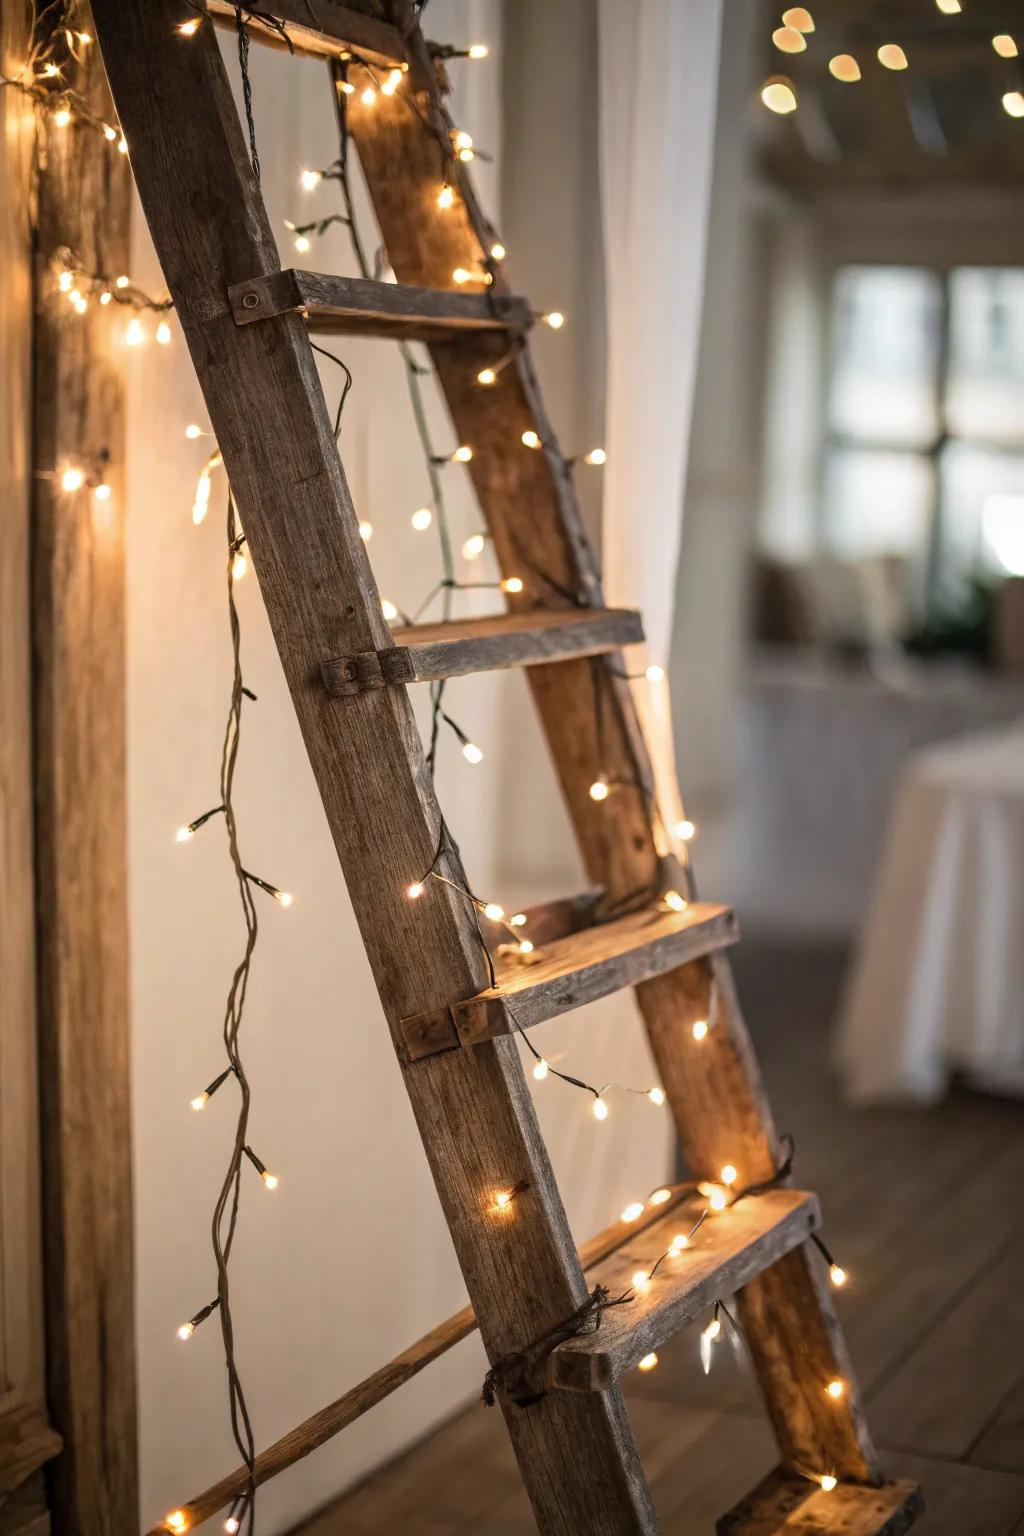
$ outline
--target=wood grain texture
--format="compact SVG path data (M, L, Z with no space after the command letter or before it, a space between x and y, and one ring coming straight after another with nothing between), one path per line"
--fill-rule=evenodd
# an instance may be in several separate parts
M7 1498L0 1497L0 1536L51 1536L51 1520L47 1505L43 1474L39 1472L32 1477Z
M571 479L542 405L527 342L487 392L475 386L476 372L498 359L498 343L484 335L430 348L459 440L474 448L470 470L504 575L529 576L532 597L552 606L603 603L596 564L583 529ZM527 671L589 879L615 898L641 889L675 887L695 899L693 873L680 873L652 794L652 775L628 684L591 661L569 661ZM637 998L686 1157L698 1177L712 1177L725 1160L746 1167L752 1180L768 1176L780 1163L780 1146L725 959L716 955L639 985ZM395 95L368 108L357 93L348 100L351 126L391 263L400 281L436 288L451 286L454 268L478 269L497 235L480 208L464 166L449 159L451 121L417 34L409 34L410 77ZM762 1277L752 1284L764 1305L743 1309L747 1332L764 1332L761 1384L784 1459L817 1465L827 1454L843 1476L866 1479L877 1475L877 1464L859 1405L859 1395L829 1295L821 1287L814 1257L795 1252L780 1262L781 1285ZM844 1409L820 1438L818 1384L825 1371L849 1382ZM443 220L408 216L431 205L445 179L460 193ZM600 772L628 786L601 804L590 801L587 788ZM697 1053L691 1025L700 1018L716 1021ZM523 449L519 435L529 427L539 433L544 449ZM494 290L505 291L504 267L495 270ZM415 91L415 113L400 97L405 90Z
M377 65L400 65L406 55L401 33L380 18L378 8L355 4L343 5L334 0L279 0L273 0L270 4L261 4L259 10L284 22L294 53L329 58L344 56L349 47L357 49L362 57ZM208 0L207 7L217 25L236 30L235 13L231 0ZM278 48L286 47L276 32L256 22L247 26L250 37L255 42Z
M716 1523L717 1536L899 1536L910 1528L924 1508L919 1487L911 1481L888 1482L875 1489L842 1482L832 1492L825 1492L812 1482L780 1467L768 1475L749 1496Z
M0 1403L0 1498L6 1497L28 1480L30 1476L59 1454L61 1447L60 1436L51 1428L43 1407L15 1402Z
M536 665L563 659L611 652L643 639L642 620L634 610L587 609L566 611L535 610L437 624L395 627L392 631L393 648L352 657L331 658L321 666L324 683L330 692L342 696L397 682L425 681L517 666Z
M405 689L374 690L349 701L329 698L322 686L320 664L331 655L383 649L390 641L338 454L304 323L295 314L237 327L226 295L232 283L279 270L279 260L212 30L202 27L185 49L166 46L174 6L149 0L95 0L96 27L146 215L193 359L243 524L261 591L432 1171L487 1350L495 1358L519 1347L578 1308L587 1289L514 1046L508 1039L408 1066L398 1019L479 991L485 979L479 944L464 897L435 881L427 898L412 904L404 892L435 856L440 817ZM651 1532L655 1520L621 1397L613 1393L586 1399L553 1394L527 1414L506 1405L510 1433L542 1530L567 1536L586 1528L601 1536ZM494 1191L526 1181L511 1223L494 1213ZM455 854L442 860L442 872L466 884Z
M790 1190L776 1190L741 1201L704 1222L688 1247L662 1264L646 1291L635 1292L635 1300L604 1313L597 1331L565 1341L555 1349L548 1364L551 1385L578 1391L602 1391L720 1300L725 1300L781 1256L805 1240L821 1221L816 1197ZM616 1298L632 1290L632 1275L639 1270L649 1271L668 1249L674 1235L693 1226L707 1202L696 1196L687 1209L674 1213L622 1248L592 1276Z
M730 908L708 903L692 903L681 913L650 907L613 921L582 929L542 946L526 959L498 957L495 963L497 985L444 1008L401 1020L409 1056L415 1060L458 1044L475 1047L484 1041L525 1029L669 970L737 940L736 918Z
M129 168L100 135L79 124L54 129L49 114L40 117L33 363L34 381L33 615L39 1014L44 1194L48 1402L65 1447L51 1477L54 1523L63 1536L122 1536L138 1519L127 955L124 676L124 408L122 348L112 339L118 319L96 304L80 317L56 293L51 258L65 247L88 272L110 274L128 268ZM65 78L103 121L114 117L102 70L94 56L84 78L72 60L64 63ZM97 504L87 488L69 494L60 488L59 472L69 464L91 467L105 454L112 500Z
M407 340L437 340L468 331L501 332L507 348L513 342L510 334L524 331L533 321L526 300L502 294L484 294L433 290L407 285L289 269L230 286L229 297L237 324L255 323L275 315L297 311L303 312L312 330L339 335L370 335Z

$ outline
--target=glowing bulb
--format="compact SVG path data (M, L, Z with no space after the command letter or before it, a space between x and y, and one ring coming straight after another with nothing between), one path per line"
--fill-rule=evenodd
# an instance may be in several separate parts
M473 560L479 557L484 550L486 541L483 534L473 534L462 544L462 556L468 560Z
M466 742L462 748L462 754L467 761L471 764L476 765L483 761L484 755L482 751L478 746L471 742Z
M59 276L58 281L58 288L64 292L68 292L73 288L75 279L72 271L62 271Z
M186 439L193 440L198 439L202 435L202 429L196 424L190 424L185 427L184 434Z
M638 1362L638 1369L644 1372L648 1372L654 1369L658 1363L658 1353L651 1351Z
M43 68L41 72L43 77L50 78L56 77L60 72L59 68L54 62L48 62Z
M681 912L687 909L688 903L675 889L671 889L664 894L663 899L667 907L676 912Z
M512 1196L510 1192L506 1191L500 1191L495 1198L495 1206L499 1211L505 1209L511 1204Z
M115 287L121 290L127 288L130 284L130 280L128 276L122 274L117 277L115 281Z
M533 953L535 947L532 941L528 939L524 939L519 942L519 954L526 955Z
M792 83L782 76L771 78L764 83L760 93L763 104L775 114L786 115L797 109L797 99Z
M589 789L589 797L596 802L604 801L608 797L609 791L609 786L606 780L600 779L593 782Z
M504 260L507 253L504 246L501 242L497 242L490 248L490 256L496 261L500 261Z
M846 1284L848 1276L845 1270L840 1265L832 1263L829 1271L831 1281L834 1287L841 1288Z
M382 612L387 622L392 622L398 618L398 611L395 605L389 599L385 598L382 601Z
M145 340L145 333L140 319L136 316L130 321L125 334L125 341L128 346L137 346L143 344Z
M488 367L481 370L477 375L477 382L482 385L487 386L493 385L497 379L497 375L494 369Z
M522 579L518 577L503 578L500 584L501 590L509 594L516 595L521 593L524 589L524 584Z
M877 56L880 63L886 68L893 71L902 71L908 69L908 61L906 53L899 44L884 44L878 49Z
M736 1181L738 1177L737 1170L734 1165L728 1164L721 1169L720 1177L723 1184L731 1187Z
M837 1485L837 1480L835 1476L830 1474L826 1474L821 1476L819 1480L821 1489L826 1493L834 1490Z
M275 891L274 896L277 901L285 908L289 908L293 905L294 899L293 894L287 891L279 890L281 891Z
M607 461L607 455L605 450L599 447L591 450L584 454L584 463L591 466L599 467L604 465Z
M659 683L663 681L665 676L664 670L660 665L652 664L646 668L645 673L646 679L650 682L655 683Z
M683 819L675 825L674 831L677 838L685 842L692 840L696 833L696 824L691 820L687 819Z
M350 82L346 80L338 80L338 88L341 93L348 95L354 94L355 90L355 86Z
M472 274L466 268L458 267L453 270L452 276L454 281L458 284L463 284L472 280Z
M104 289L99 296L99 302L102 306L106 306L110 304L113 297L109 289Z
M468 50L468 58L475 60L481 60L487 58L489 54L489 50L488 45L481 43L474 43Z
M445 183L439 193L437 199L438 206L443 209L451 208L455 200L455 195L453 189L449 184Z
M950 15L960 13L962 8L959 0L936 0L937 9L944 14Z
M851 54L839 54L830 59L828 66L829 71L836 80L845 83L855 83L861 80L861 70L857 61Z
M68 492L74 492L78 490L84 485L86 477L84 471L76 467L72 467L64 470L61 481L62 489Z
M200 1112L204 1110L206 1104L209 1100L210 1096L208 1092L205 1091L191 1100L191 1107L194 1112Z
M662 1186L654 1190L649 1197L649 1204L656 1206L666 1203L671 1198L672 1191L667 1187Z
M631 1284L634 1290L641 1293L645 1292L650 1288L651 1280L647 1271L641 1270L634 1272L631 1278Z
M423 895L426 886L421 882L413 882L407 889L406 895L411 899L417 899Z
M713 1318L703 1331L703 1336L711 1341L715 1339L721 1334L721 1321L717 1318Z
M268 1190L275 1190L279 1184L279 1180L277 1176L266 1170L260 1172L260 1177Z
M358 530L360 537L364 543L369 541L373 533L373 527L371 523L367 521L361 521L358 526Z
M561 329L565 323L565 318L561 311L552 311L541 315L541 320L552 329L557 330Z
M456 147L460 149L469 149L473 147L473 138L466 130L457 130L453 136L453 141Z
M814 21L809 11L803 7L791 7L784 12L782 16L783 24L802 33L813 33L815 29Z
M498 922L504 918L504 909L498 904L493 902L489 902L484 905L483 910L485 916L491 921Z
M171 328L167 322L160 322L156 328L155 339L159 345L169 345L172 338Z
M664 1090L660 1087L653 1087L648 1091L647 1096L652 1103L657 1106L663 1106L666 1101L666 1096Z
M370 107L376 103L377 98L377 94L375 90L372 86L367 86L361 94L361 101L365 106Z
M1014 38L1008 34L1000 34L992 37L992 46L997 55L1003 58L1016 58L1018 54L1018 47Z
M66 108L60 108L53 115L53 121L55 126L61 128L67 127L71 121L71 112Z
M1024 118L1024 94L1017 89L1004 94L1002 98L1002 104L1005 112L1011 117L1017 119Z
M473 456L473 451L471 447L463 445L458 447L452 455L452 461L459 463L467 463L471 461Z
M807 47L806 39L800 31L791 27L781 27L772 32L772 41L775 47L785 53L793 54L805 51Z
M191 839L194 834L193 829L187 825L183 825L177 829L176 836L176 842L183 843Z
M322 172L312 169L303 169L300 175L300 184L303 189L308 191L313 190L318 186L322 178Z
M232 563L231 572L233 580L238 581L242 580L246 574L248 569L248 562L246 556L240 551L236 553Z
M181 36L188 37L193 36L198 29L200 22L200 18L194 18L186 21L180 24L176 29Z
M119 153L126 155L128 151L128 146L125 137L122 135L117 142L117 149Z
M229 1515L224 1522L224 1529L228 1536L234 1536L240 1529L240 1518L234 1515Z
M606 1120L608 1116L608 1108L606 1102L599 1094L594 1100L592 1107L592 1111L594 1118L600 1121Z
M109 142L114 142L117 138L117 133L115 129L109 125L105 125L103 131L105 139Z
M412 514L411 519L411 524L414 530L419 531L425 531L431 526L432 520L432 513L430 509L426 508L421 508Z
M204 469L198 477L192 511L192 517L194 525L199 526L206 516L211 490L211 478L208 472Z
M720 1212L726 1208L728 1202L726 1190L720 1186L712 1183L702 1182L699 1186L699 1190L708 1199L710 1211Z
M311 248L311 243L308 237L303 234L297 234L294 240L294 247L296 251L302 254L308 253Z
M165 1523L168 1529L174 1533L182 1533L188 1530L188 1518L183 1510L177 1509L169 1513L165 1518Z
M827 1383L826 1392L830 1397L837 1400L843 1397L845 1390L844 1384L841 1380L835 1379Z
M528 429L521 434L521 440L523 445L531 449L538 449L542 446L541 439L537 432L531 429Z
M511 926L516 927L522 927L527 925L527 915L522 912L518 912L510 917L509 921Z
M638 1219L644 1210L644 1203L636 1201L629 1204L624 1208L620 1215L621 1222L629 1223Z
M692 1033L694 1040L699 1042L704 1040L708 1033L708 1024L706 1020L701 1019L694 1022L692 1026Z
M102 482L94 487L94 496L96 500L102 503L110 500L112 495L112 488L107 482Z
M533 1078L537 1081L541 1081L545 1080L549 1072L549 1065L546 1059L541 1058L534 1065L532 1071Z
M669 1251L676 1255L689 1245L689 1237L684 1234L678 1234L672 1238Z
M396 68L391 70L386 80L382 83L381 88L382 94L390 96L394 94L396 89L402 78L402 71Z

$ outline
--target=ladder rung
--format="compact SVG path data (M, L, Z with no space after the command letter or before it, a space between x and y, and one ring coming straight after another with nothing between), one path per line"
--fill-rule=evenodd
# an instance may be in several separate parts
M549 1362L550 1385L576 1391L602 1391L721 1299L726 1299L803 1241L821 1224L816 1196L783 1188L746 1198L705 1220L687 1248L664 1261L645 1291L635 1290L634 1301L604 1311L597 1331L565 1341L554 1349ZM679 1207L588 1274L588 1280L607 1287L613 1299L629 1291L636 1271L650 1271L678 1233L686 1233L706 1206L706 1200L696 1196L687 1207Z
M380 66L399 65L406 59L406 46L398 29L355 6L346 6L332 0L328 6L312 6L309 0L271 0L270 4L261 4L260 11L285 23L289 40L295 52L323 58L344 57L349 48L356 49L361 58ZM280 49L287 48L278 31L254 17L248 22L247 33L253 41ZM207 0L208 10L217 25L235 30L237 9L232 0Z
M644 639L641 616L634 611L583 608L561 611L535 610L436 624L393 628L394 647L334 658L321 664L324 683L331 694L347 696L389 684L432 680L491 670L584 657L613 651Z
M498 985L447 1007L401 1020L409 1056L415 1060L461 1044L467 1046L540 1023L582 1005L658 975L733 943L739 935L734 912L725 906L695 901L679 912L651 906L616 920L576 932L539 948L529 963L499 961L496 967Z
M717 1536L807 1536L896 1536L909 1529L924 1508L920 1487L909 1481L890 1481L878 1487L842 1482L828 1492L783 1466L777 1467L744 1499L716 1523Z
M362 335L409 340L437 341L469 332L525 331L531 323L531 311L525 299L501 294L462 293L309 272L299 269L287 269L230 285L228 295L236 324L247 324L296 311L304 312L312 330L334 334Z

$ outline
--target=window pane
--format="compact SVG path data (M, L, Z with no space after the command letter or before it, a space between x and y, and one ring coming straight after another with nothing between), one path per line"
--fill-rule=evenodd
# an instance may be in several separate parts
M950 289L950 372L947 400L948 427L952 435L1007 443L1024 442L1024 270L1009 268L960 268L952 274Z
M940 280L925 268L847 267L838 272L833 292L834 357L828 408L829 427L834 434L880 444L923 447L934 441L939 431L937 384L941 333L942 291Z
M974 445L953 443L943 452L941 465L942 511L941 582L947 593L973 573L992 575L1024 574L1024 457Z
M858 559L881 555L924 556L927 544L933 489L933 469L929 459L921 454L892 451L842 448L832 450L827 458L825 482L825 545L829 553L843 558Z

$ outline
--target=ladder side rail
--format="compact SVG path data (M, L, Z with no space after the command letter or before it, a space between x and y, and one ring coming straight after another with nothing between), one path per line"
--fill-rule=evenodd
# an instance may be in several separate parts
M95 25L146 215L197 373L241 517L278 649L431 1168L488 1352L493 1358L523 1347L576 1310L588 1292L512 1039L410 1066L398 1030L399 1017L481 988L485 967L468 905L458 893L433 881L429 897L412 905L404 891L430 866L438 838L439 813L407 693L396 686L337 701L323 688L319 664L333 654L385 647L390 640L343 473L308 338L298 315L238 328L227 301L230 283L281 269L213 31L203 26L186 47L173 44L179 7L166 0L94 0ZM503 1404L525 1484L544 1532L642 1536L657 1525L620 1393L581 1403L552 1392L528 1412ZM494 1214L493 1194L524 1179L528 1184L508 1214ZM464 882L456 858L439 867Z
M519 434L529 427L553 445L526 342L494 388L476 387L475 372L495 359L494 342L476 336L430 348L458 435L475 450L469 467L503 574L529 577L522 555L582 604L603 602L596 567L572 486L556 454L523 448ZM690 963L637 987L637 998L687 1161L699 1177L717 1178L721 1166L732 1161L752 1181L772 1175L781 1158L780 1144L726 960L718 956ZM784 1459L798 1466L826 1465L839 1477L873 1482L879 1472L835 1309L815 1258L804 1245L747 1287L740 1301L760 1384ZM407 33L416 111L397 93L364 107L358 91L347 99L351 129L392 267L400 281L445 288L456 267L480 271L496 235L476 201L465 167L457 169L460 196L429 228L407 217L409 207L433 207L439 187L454 173L441 156L451 125L420 33ZM625 789L596 805L586 793L598 763L592 664L575 660L528 670L528 677L589 877L614 899L675 876L691 900L697 895L692 875L663 857L665 833L642 794ZM651 784L653 776L628 683L605 674L601 765L613 780ZM837 1376L847 1384L841 1404L827 1397L823 1384ZM692 1024L703 1017L713 1026L698 1047L692 1038ZM505 292L504 274L498 268L492 287ZM545 589L544 602L555 605L559 595Z

